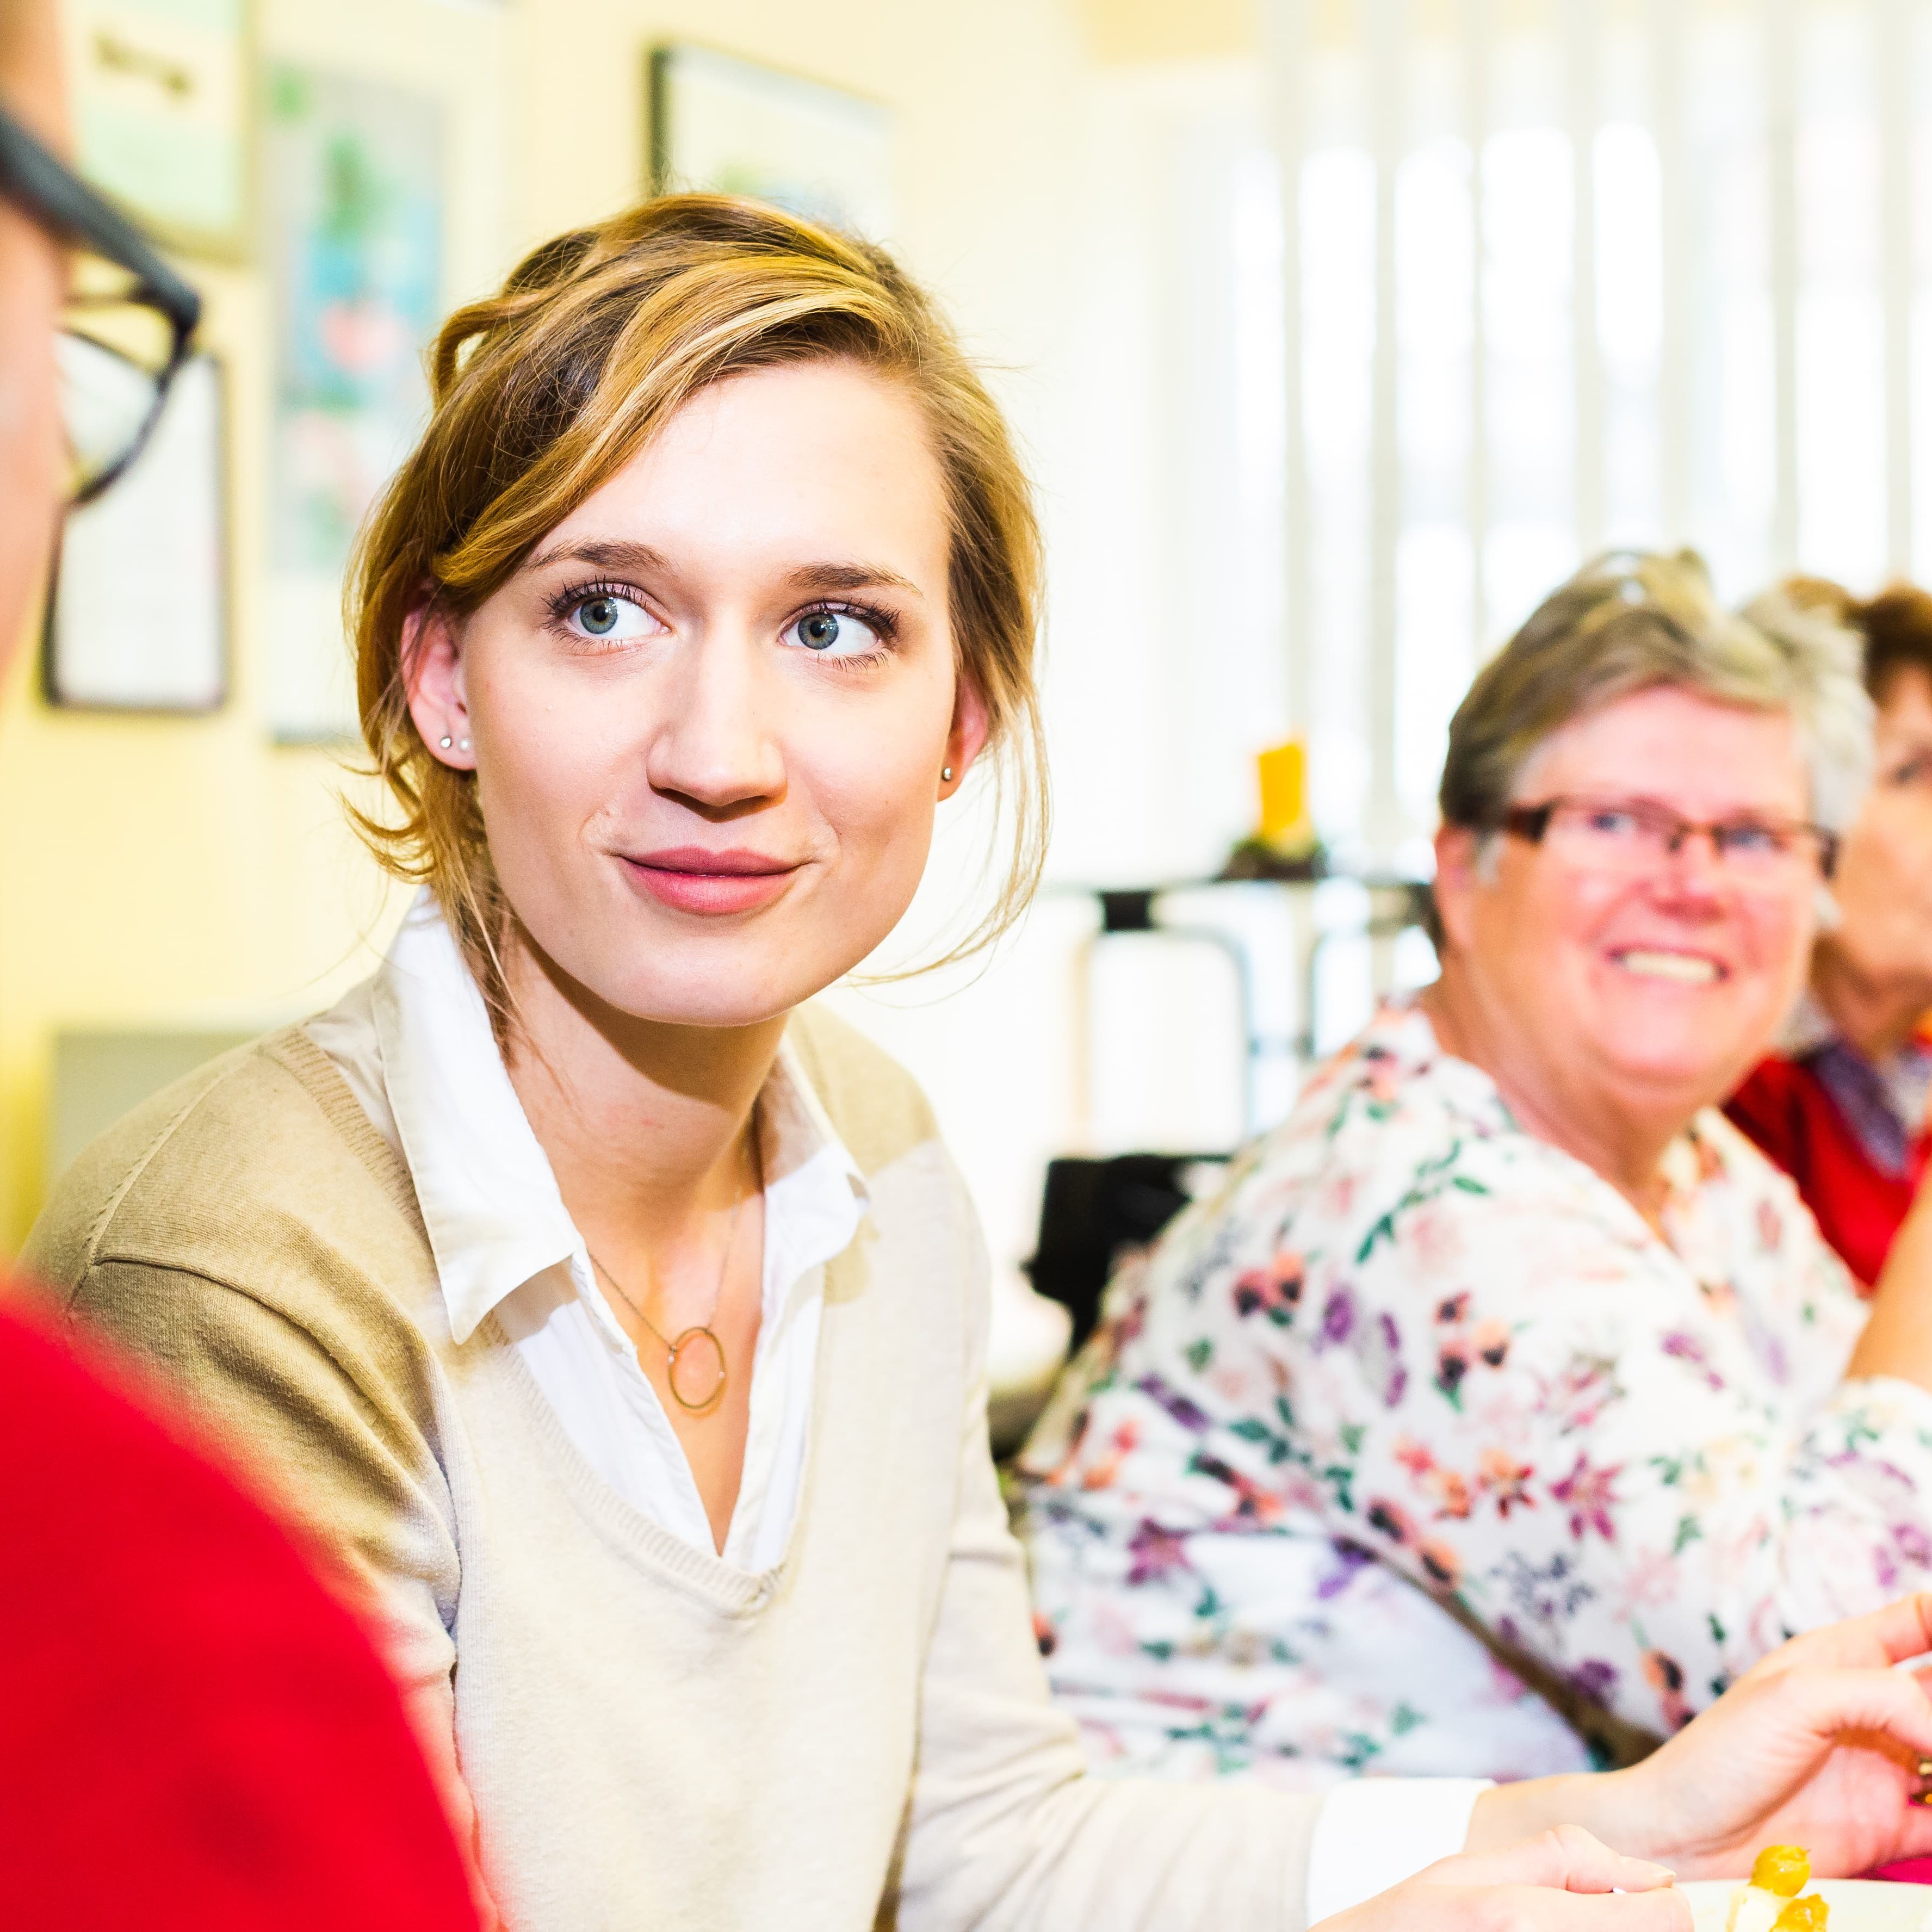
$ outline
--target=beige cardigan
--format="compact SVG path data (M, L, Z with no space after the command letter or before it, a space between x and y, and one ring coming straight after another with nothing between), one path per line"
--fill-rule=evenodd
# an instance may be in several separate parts
M27 1262L87 1322L173 1377L290 1506L395 1606L410 1671L450 1674L457 1755L476 1808L484 1874L513 1932L667 1932L667 1928L1040 1927L1057 1932L1202 1926L1300 1930L1314 1801L1241 1786L1154 1786L1086 1778L1070 1724L1050 1706L986 1439L984 1262L970 1208L917 1089L892 1062L827 1016L794 1020L800 1060L872 1191L869 1220L828 1271L811 1446L790 1544L776 1569L754 1575L677 1540L622 1502L584 1463L492 1318L461 1347L453 1343L409 1173L314 1042L292 1028L223 1058L145 1106L92 1148L64 1180L32 1238Z

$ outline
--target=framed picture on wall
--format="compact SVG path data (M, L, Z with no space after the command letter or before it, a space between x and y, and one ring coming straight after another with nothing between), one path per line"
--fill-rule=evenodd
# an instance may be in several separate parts
M63 0L76 152L81 171L169 245L188 250L238 258L248 248L251 0Z
M278 65L266 76L262 201L263 262L269 271L274 332L267 596L275 619L265 634L264 699L271 736L281 743L338 742L358 734L353 682L342 620L343 576L356 532L371 501L407 452L428 410L423 354L440 320L445 182L444 109L440 101L357 76Z
M866 97L698 45L677 42L656 47L649 58L649 178L653 193L698 189L752 196L872 240L885 241L892 230L892 119L887 107Z
M43 687L50 702L65 707L151 712L204 712L218 709L226 698L229 664L224 379L212 356L197 355L179 370L149 442L110 492L68 514L60 540L43 643Z

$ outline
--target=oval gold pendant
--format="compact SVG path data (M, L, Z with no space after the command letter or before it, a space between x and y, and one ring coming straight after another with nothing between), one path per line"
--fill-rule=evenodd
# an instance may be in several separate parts
M709 1327L698 1325L681 1332L669 1346L666 1377L671 1395L688 1413L706 1413L722 1400L728 1381L724 1353L718 1338ZM700 1384L701 1393L689 1387L693 1382ZM692 1349L687 1368L687 1348Z

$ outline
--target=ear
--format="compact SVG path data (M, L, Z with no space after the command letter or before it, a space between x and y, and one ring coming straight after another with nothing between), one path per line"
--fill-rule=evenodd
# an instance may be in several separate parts
M969 769L986 746L990 729L990 716L986 700L975 680L963 674L957 679L953 717L946 742L945 768L950 770L951 777L940 779L938 795L942 800L950 796L962 785Z
M467 706L465 668L460 633L446 614L434 604L425 604L412 614L405 623L401 664L411 716L431 756L454 770L474 770L476 764Z
M1447 947L1462 949L1471 944L1474 894L1482 884L1477 874L1480 835L1468 828L1446 826L1439 828L1435 837L1436 874L1432 891Z

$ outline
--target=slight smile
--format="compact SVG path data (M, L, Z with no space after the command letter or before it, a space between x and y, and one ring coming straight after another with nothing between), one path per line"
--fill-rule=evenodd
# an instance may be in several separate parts
M742 913L770 904L782 893L800 869L798 866L746 850L712 850L704 848L686 847L632 856L618 854L628 874L661 902L675 909L700 915L716 916Z
M1612 951L1610 956L1614 965L1637 976L1686 986L1707 986L1728 977L1727 970L1720 962L1707 954L1664 948L1627 947Z

